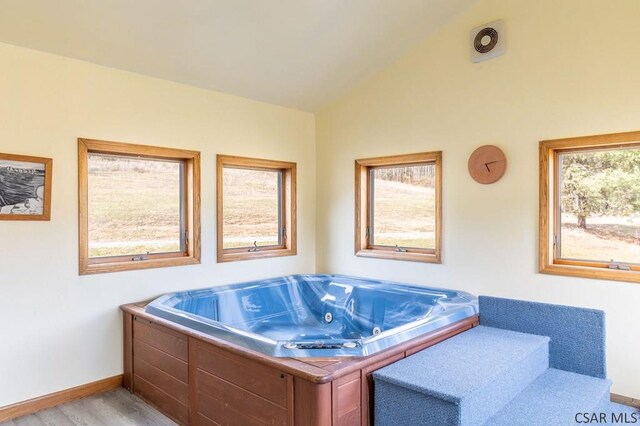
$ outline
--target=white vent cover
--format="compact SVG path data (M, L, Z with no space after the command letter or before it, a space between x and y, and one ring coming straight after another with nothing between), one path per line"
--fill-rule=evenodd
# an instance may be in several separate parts
M505 41L504 20L499 20L475 28L470 32L471 50L471 60L474 62L479 62L502 55L505 51Z

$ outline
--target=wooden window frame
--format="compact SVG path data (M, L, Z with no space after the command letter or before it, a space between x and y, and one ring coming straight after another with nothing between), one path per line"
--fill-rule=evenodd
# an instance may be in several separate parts
M218 263L297 255L297 209L296 204L297 182L297 163L262 159L224 155L218 154L217 159L217 259ZM225 167L255 170L277 171L282 172L281 203L281 221L284 225L285 231L281 237L283 243L273 246L259 247L257 251L251 251L246 247L224 249L223 242L223 171Z
M200 199L200 153L195 151L88 139L79 138L78 143L78 170L79 178L78 182L79 202L79 273L82 275L185 265L199 264L201 255ZM187 238L184 252L172 253L149 254L141 258L131 255L94 258L89 258L88 205L88 156L93 153L119 155L152 159L166 159L182 161L185 166L184 175L184 218Z
M632 132L598 135L541 141L539 145L539 273L619 281L634 282L640 282L640 265L628 265L630 270L609 269L610 262L601 262L561 259L557 257L555 240L560 224L559 212L557 208L559 197L557 186L558 177L557 158L559 154L584 150L631 147L640 145L640 131Z
M360 159L355 160L355 256L388 259L432 263L441 263L442 229L442 151ZM370 226L370 172L372 168L383 167L420 165L427 163L436 165L435 199L436 220L435 227L435 249L408 248L402 252L396 251L393 247L370 245L367 230Z

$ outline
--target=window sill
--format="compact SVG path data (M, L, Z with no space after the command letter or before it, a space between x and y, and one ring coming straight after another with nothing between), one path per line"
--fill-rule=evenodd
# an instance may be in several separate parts
M429 263L440 264L442 263L439 255L437 254L409 252L398 252L385 250L367 249L356 250L355 255L359 257L365 257L383 259Z
M153 259L137 261L122 261L107 263L80 264L80 275L89 275L94 274L116 272L146 269L178 266L193 265L201 263L200 259L192 256L186 256L182 257L178 257L158 259Z
M539 272L545 274L570 276L595 279L621 281L640 283L640 271L630 271L593 267L551 264L540 267Z
M220 251L218 253L217 262L219 263L239 261L259 259L297 255L297 249L267 249L260 251L253 252L243 251L237 251L235 250L230 252Z

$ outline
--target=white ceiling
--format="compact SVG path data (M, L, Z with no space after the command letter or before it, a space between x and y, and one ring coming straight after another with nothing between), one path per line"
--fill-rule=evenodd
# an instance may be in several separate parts
M471 0L0 0L0 41L156 77L308 111L316 111L339 96L367 76L391 62L430 34L454 15L472 4Z

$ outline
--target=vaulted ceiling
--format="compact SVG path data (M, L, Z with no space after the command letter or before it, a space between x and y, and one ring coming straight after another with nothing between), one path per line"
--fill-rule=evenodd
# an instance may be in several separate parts
M471 5L472 0L0 0L0 41L129 71L307 111L316 111L338 97L367 76L388 64L425 38L453 16Z

